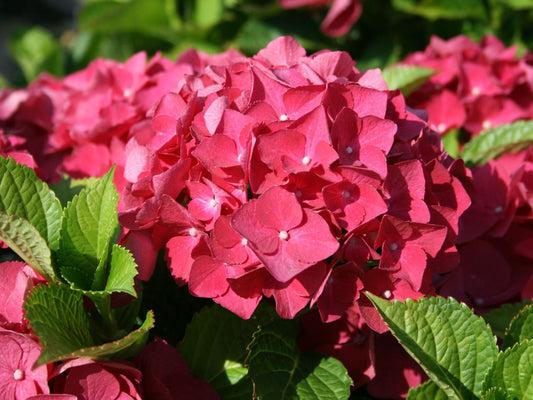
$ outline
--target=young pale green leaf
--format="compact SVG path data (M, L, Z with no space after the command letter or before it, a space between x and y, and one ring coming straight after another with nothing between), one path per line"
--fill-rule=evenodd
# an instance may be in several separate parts
M407 400L425 400L429 399L436 400L447 400L448 398L444 391L442 391L436 383L432 381L428 381L422 384L421 384L415 388L411 388L408 393Z
M524 340L513 347L499 353L498 356L490 369L484 381L484 389L485 391L493 387L498 387L503 389L509 394L512 399L533 399L533 341L528 340Z
M452 298L448 299L437 297L421 298L417 301L408 298L404 304L397 301L393 303L368 293L367 295L374 304L391 331L405 349L422 367L428 375L446 394L451 399L475 399L481 397L483 380L498 351L494 336L481 317L477 317L466 305L460 304Z
M456 129L453 129L449 131L442 137L442 141L444 149L448 154L454 158L458 158L460 146L461 146L460 135L460 131Z
M512 320L510 325L505 335L502 345L502 351L513 346L517 343L522 341L526 339L533 339L533 305L530 304L520 311L518 315Z
M137 274L137 265L131 253L125 248L116 244L112 246L109 267L109 271L104 290L109 293L116 292L121 292L129 294L135 297L137 296L134 286L134 278Z
M432 20L439 19L453 19L476 18L485 18L485 10L482 0L393 0L392 5L397 9L404 12L421 16Z
M220 21L223 16L224 8L224 0L196 0L195 2L194 13L193 18L195 23L200 27L209 27L216 24Z
M74 179L64 175L59 181L51 185L50 187L54 192L56 196L60 201L62 206L66 207L70 201L84 189L84 188L91 187L98 182L98 178L94 177L85 178L81 179Z
M33 225L48 244L49 248L53 251L58 250L61 224L63 215L61 205L59 201L45 183L37 177L34 171L27 166L15 163L13 159L0 156L0 212L26 219Z
M5 214L0 212L0 239L5 243L27 263L48 281L53 281L56 279L51 260L51 252L46 242L39 233L36 228L25 219Z
M501 3L507 7L508 7L515 10L522 10L533 9L533 0L497 0L497 2Z
M510 124L502 125L493 129L486 131L474 138L464 146L461 157L464 161L476 164L483 164L504 154L518 151L527 148L533 144L533 121L528 121L522 120Z
M481 398L481 400L512 400L511 396L504 389L500 388L494 387L485 392Z
M83 190L70 202L65 210L65 216L62 226L61 246L57 252L61 272L61 266L75 266L83 270L89 275L94 275L102 260L107 261L108 252L111 243L115 242L118 229L118 222L117 211L118 195L112 181L113 177L113 169L94 185ZM78 286L82 286L78 281Z
M253 317L248 320L244 320L227 310L219 306L205 307L201 312L195 315L186 330L185 335L179 349L186 361L193 376L209 382L217 391L223 399L249 399L252 391L252 383L247 376L248 369L242 365L247 354L246 347L251 342L253 333L257 328L259 322Z
M139 354L146 345L149 335L149 330L153 328L155 323L154 317L152 311L148 311L144 322L139 328L131 332L125 336L115 341L89 347L80 348L67 355L61 356L47 362L57 361L70 358L81 357L88 357L92 359L102 361L116 359L128 359L134 357Z
M82 294L72 290L65 285L48 284L50 285L40 285L33 289L25 303L26 316L30 322L30 326L39 338L43 349L37 364L41 365L59 359L77 350L95 345L90 328L90 321L84 309Z
M403 65L399 66L393 66L383 69L383 77L387 83L389 90L393 90L400 89L404 96L408 96L413 91L423 84L426 80L436 73L433 69L416 66Z
M253 340L249 347L249 353L245 363L249 368L249 375L254 383L255 395L263 400L310 399L347 399L350 394L350 387L352 382L340 360L315 353L307 352L300 352L297 345L297 337L299 330L298 320L277 320L257 330L254 335Z
M9 46L14 57L19 64L27 81L31 82L42 72L46 71L57 76L63 75L64 66L63 65L63 52L59 43L48 30L38 27L34 27L15 35L10 41Z
M499 308L492 310L488 313L481 315L491 328L494 334L498 337L503 339L505 335L506 331L510 324L513 318L527 305L533 303L529 300L518 303L510 304L504 304Z

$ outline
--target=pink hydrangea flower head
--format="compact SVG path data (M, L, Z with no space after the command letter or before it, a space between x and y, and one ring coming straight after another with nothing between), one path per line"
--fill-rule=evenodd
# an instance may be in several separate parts
M34 365L41 354L41 347L29 337L23 334L3 329L0 328L0 397L7 399L24 400L33 395L42 394L47 394L51 391L48 386L48 368L45 364L34 369Z

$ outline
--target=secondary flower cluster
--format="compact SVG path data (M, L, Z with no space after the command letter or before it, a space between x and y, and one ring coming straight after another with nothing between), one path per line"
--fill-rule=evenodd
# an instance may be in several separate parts
M425 51L411 54L401 64L427 67L438 71L426 83L412 93L407 99L408 106L428 110L430 127L443 135L452 129L463 128L473 137L484 130L521 119L530 119L533 115L533 55L527 51L523 57L517 57L517 46L506 48L500 40L493 36L486 36L478 44L466 36L458 36L447 41L434 36Z
M302 346L341 358L358 386L368 382L373 395L395 397L423 379L405 357L398 357L394 382L405 382L387 392L379 379L391 379L387 353L397 346L391 338L373 333L387 330L362 292L366 290L390 299L414 298L454 288L455 276L466 269L455 244L470 220L460 218L471 205L471 195L486 200L461 160L453 160L443 151L439 134L430 130L422 113L408 108L400 91L389 91L378 70L359 72L347 53L324 51L309 56L293 38L278 38L250 59L234 50L212 57L193 51L183 53L175 63L157 56L148 62L142 53L123 63L97 59L86 69L61 80L44 76L25 89L0 92L0 152L23 158L44 177L54 181L61 172L76 177L99 176L116 163L115 182L121 192L120 221L124 229L123 240L135 256L141 280L150 280L158 253L164 249L170 270L178 285L187 285L192 295L210 298L245 319L250 317L263 297L273 298L280 317L292 318L309 304L318 310L304 316ZM84 362L69 367L116 371L116 367ZM519 189L527 186L526 170L514 179ZM138 387L137 372L120 372Z

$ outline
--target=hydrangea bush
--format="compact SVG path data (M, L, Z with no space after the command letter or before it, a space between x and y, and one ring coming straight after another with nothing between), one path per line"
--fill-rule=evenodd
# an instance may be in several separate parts
M327 378L341 388L330 398L347 398L350 390L366 385L367 393L379 398L400 398L428 377L393 338L365 291L389 300L416 299L430 295L452 296L484 311L507 302L532 298L529 167L531 155L528 151L503 157L482 166L467 168L463 160L452 158L443 148L440 128L429 105L428 112L409 107L400 90L390 90L379 70L359 71L347 52L325 50L309 55L293 37L278 37L251 58L233 50L212 56L189 49L175 60L138 53L123 63L98 58L85 69L60 79L43 74L26 88L0 91L0 154L5 165L0 183L1 238L25 260L0 263L5 278L0 297L1 351L0 393L8 398L111 399L237 398L268 397L275 380L260 353L276 353L268 348L269 336L284 338L293 364L286 386L300 397L320 391L305 376L319 374L320 367L340 372ZM184 285L193 297L210 299L222 307L203 311L190 323L179 351L162 338L148 336L150 316L138 318L144 284L149 286L161 253L177 288ZM479 46L469 42L465 54L488 53L507 83L497 91L480 91L477 95L526 106L527 96L508 101L505 95L530 89L527 61L516 60L491 37ZM43 328L36 313L39 295L49 289L55 298L71 298L93 337L73 343L60 336L61 329ZM229 377L222 384L209 368L207 357L198 364L203 334L215 341L233 334L221 373ZM41 236L51 256L46 268L37 269L35 245L28 250L12 237L20 226ZM469 90L454 77L445 81L472 98L473 78L487 59L472 55L471 70ZM34 216L25 181L38 188L45 207ZM417 96L434 87L442 71L406 99L415 108ZM49 220L46 233L39 226L53 208L64 220L56 229ZM468 110L476 108L442 84L442 90ZM11 188L20 195L23 208L14 207ZM445 117L446 128L465 124ZM206 312L219 324L208 330ZM271 355L272 368L281 368L279 358ZM117 211L120 232L113 231L115 216ZM128 276L128 282L115 283L116 276ZM73 254L80 267L69 264ZM456 56L449 56L444 63L456 62ZM120 196L114 196L111 178ZM53 196L41 180L52 186Z

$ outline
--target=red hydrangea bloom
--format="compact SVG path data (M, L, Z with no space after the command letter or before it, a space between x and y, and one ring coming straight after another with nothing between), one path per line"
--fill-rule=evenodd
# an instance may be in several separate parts
M2 278L0 281L0 327L25 333L27 330L27 321L24 317L23 306L25 297L36 284L44 282L44 279L38 274L28 265L22 262L14 261L0 263L0 275Z
M484 36L478 44L466 36L458 36L446 41L434 36L425 51L410 54L401 64L432 68L437 72L419 88L410 94L407 100L408 106L428 110L430 127L443 135L452 129L462 128L474 136L485 130L521 119L528 119L532 117L533 107L532 97L533 83L531 72L532 55L528 52L518 59L516 46L507 48L495 36Z
M41 353L41 347L33 340L28 336L24 334L0 328L0 397L5 399L24 400L33 395L49 393L48 380L48 365L42 365L34 369L33 367Z
M496 307L507 302L513 302L532 298L528 284L533 278L531 243L531 232L533 180L532 148L513 154L509 154L472 169L472 179L468 186L473 203L460 218L459 223L458 247L460 258L458 266L447 274L435 277L435 285L441 295L451 296L472 306L481 311Z
M317 7L331 3L329 11L321 25L321 29L324 34L328 36L335 37L344 35L349 32L354 23L358 20L362 12L362 7L361 0L332 0L279 0L280 5L284 8L287 9L303 7Z
M135 364L142 373L143 400L171 400L175 399L192 400L198 399L215 400L220 398L217 392L206 382L192 377L183 358L176 348L168 344L163 340L155 337L154 341L150 342L139 356L135 360Z
M142 377L141 372L128 363L115 361L103 362L94 361L88 358L78 358L66 362L57 367L53 374L57 376L54 381L54 392L58 393L74 395L78 400L96 400L105 399L128 400L139 400L143 399L140 384Z

